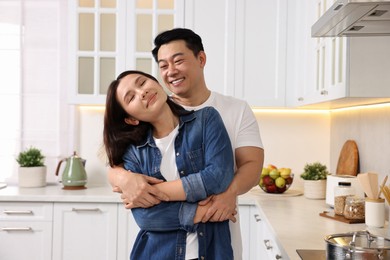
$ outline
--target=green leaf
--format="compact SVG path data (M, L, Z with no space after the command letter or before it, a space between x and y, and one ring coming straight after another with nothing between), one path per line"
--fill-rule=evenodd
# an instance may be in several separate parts
M41 150L38 149L34 147L31 147L26 150L19 153L18 157L16 159L17 162L19 163L20 167L33 167L44 166L44 158L46 158L42 155Z

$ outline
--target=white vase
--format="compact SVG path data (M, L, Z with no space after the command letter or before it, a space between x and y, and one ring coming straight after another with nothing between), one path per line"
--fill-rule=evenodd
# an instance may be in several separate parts
M304 196L309 199L325 199L326 195L326 180L304 180Z
M26 187L30 188L31 187L42 187L46 186L46 179L47 171L46 166L40 166L38 167L19 167L18 175L18 179L19 187Z

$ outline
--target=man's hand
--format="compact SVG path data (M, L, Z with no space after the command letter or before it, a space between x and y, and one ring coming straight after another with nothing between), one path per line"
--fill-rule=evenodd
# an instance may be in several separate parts
M214 195L213 195L198 203L198 205L195 216L194 217L194 224L201 222L202 222L204 223L208 221L203 221L203 219L205 216L207 212L213 204L212 199ZM217 220L215 221L222 222L220 221L230 220L235 223L236 221L235 214L236 216L237 212L235 209L234 212L230 215L226 216L226 218L220 218ZM212 221L214 220L209 220Z
M113 187L113 191L122 193L121 197L126 209L136 208L138 207L147 208L153 206L160 203L162 201L168 201L168 196L157 189L157 188L152 185L163 182L163 181L152 177L127 171L121 167L117 167L109 170L109 181Z
M201 207L207 204L211 204L208 209L206 213L200 221L204 223L209 221L214 222L218 222L228 220L228 219L236 223L235 215L237 214L236 205L236 196L226 191L220 194L211 196L208 198L198 203Z

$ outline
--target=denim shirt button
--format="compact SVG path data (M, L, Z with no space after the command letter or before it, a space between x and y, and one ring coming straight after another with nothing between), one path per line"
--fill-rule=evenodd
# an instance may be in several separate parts
M180 155L179 151L177 154L176 152L176 156L179 156Z
M203 236L203 232L199 232L199 235L202 236Z
M184 175L184 171L180 171L180 174L183 175Z
M206 258L203 256L201 256L200 259L203 260Z

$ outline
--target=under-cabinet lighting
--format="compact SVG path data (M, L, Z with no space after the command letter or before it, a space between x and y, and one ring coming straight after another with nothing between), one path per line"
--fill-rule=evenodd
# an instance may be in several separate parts
M332 112L340 112L353 110L370 109L386 108L390 108L390 103L379 103L381 104L376 104L362 105L350 107L340 108L338 108L330 110Z
M311 114L327 114L331 111L329 110L310 109L269 109L265 108L265 109L256 108L252 108L252 111L255 113L275 113L284 114L288 113L295 114L306 114L304 113Z
M339 112L351 110L371 109L384 108L390 108L390 103L382 103L378 104L373 104L363 105L348 107L341 108L327 109L273 109L263 108L265 109L259 108L252 108L253 113L281 113L279 114L287 113L306 114L304 113L313 114L324 114L332 112Z
M282 114L285 113L306 114L304 113L311 114L324 114L332 112L338 112L350 110L370 109L385 108L390 108L390 103L382 103L378 104L375 104L363 105L348 107L341 108L327 109L282 109L260 108L252 108L253 113L278 113ZM88 111L89 110L100 111L104 111L105 110L105 106L97 105L95 106L79 106L79 109Z

